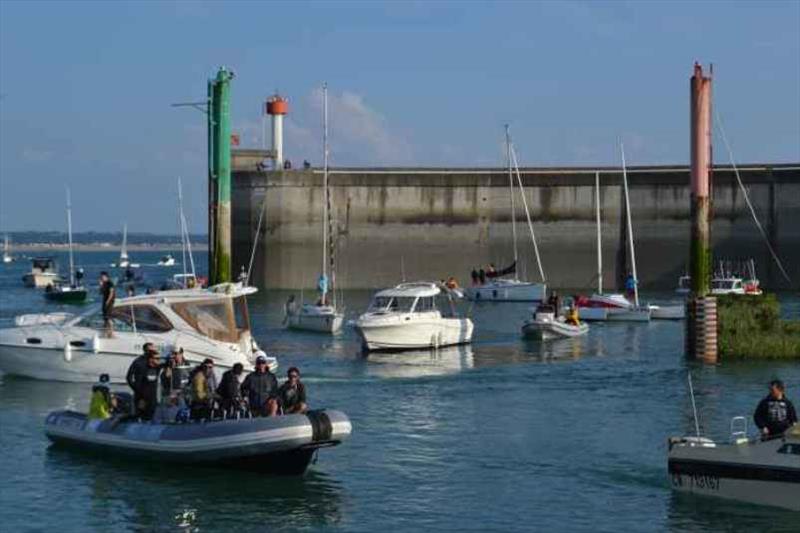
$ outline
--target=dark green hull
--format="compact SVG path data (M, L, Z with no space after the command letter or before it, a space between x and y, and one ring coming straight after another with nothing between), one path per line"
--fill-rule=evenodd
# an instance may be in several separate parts
M87 291L84 289L77 289L65 291L58 289L53 289L55 290L47 291L44 293L47 300L59 303L66 303L75 304L84 303L87 298Z

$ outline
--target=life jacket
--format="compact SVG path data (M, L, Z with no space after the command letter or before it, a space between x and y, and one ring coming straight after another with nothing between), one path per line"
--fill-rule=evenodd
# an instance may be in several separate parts
M111 414L110 395L108 388L103 386L93 386L88 415L88 419L104 420L110 418Z

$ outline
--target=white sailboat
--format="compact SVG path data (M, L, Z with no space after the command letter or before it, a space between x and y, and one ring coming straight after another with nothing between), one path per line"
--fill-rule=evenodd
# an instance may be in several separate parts
M140 265L137 263L132 263L129 258L127 251L127 224L124 224L123 229L123 238L120 253L120 260L116 263L112 263L111 266L115 268L139 268Z
M597 239L597 267L598 291L587 298L578 298L576 302L580 319L590 321L650 321L651 313L649 306L640 306L638 292L638 281L633 238L624 150L621 145L623 176L623 187L625 200L629 251L631 259L634 299L632 303L624 294L615 293L609 294L603 293L602 276L602 242L600 212L600 195L599 172L596 172L595 186Z
M11 255L10 248L10 239L7 233L4 237L4 243L2 257L2 263L7 264L13 262L15 258Z
M506 145L508 166L511 220L514 261L508 270L512 270L514 278L506 278L495 275L489 278L485 283L481 282L465 289L464 293L469 300L476 301L510 302L529 301L533 302L544 301L546 294L546 287L545 278L525 194L520 175L515 153L509 133L508 125L506 125ZM516 225L515 193L514 174L512 170L512 163L516 171L516 180L518 184L524 208L542 283L531 282L520 280L518 274L519 258Z
M82 274L80 278L76 280L73 248L72 229L71 198L70 191L67 187L66 194L67 206L66 204L68 232L69 266L69 284L57 282L47 286L44 295L47 300L62 303L83 303L86 299L88 293L82 282Z
M335 288L335 265L333 228L331 226L331 197L329 187L328 162L329 158L328 135L328 113L327 84L323 84L323 187L324 195L322 224L323 228L322 249L322 269L318 280L319 300L314 304L301 303L299 309L294 306L292 299L286 306L288 326L292 329L332 333L338 332L342 327L344 315L338 304ZM328 276L330 266L330 283Z

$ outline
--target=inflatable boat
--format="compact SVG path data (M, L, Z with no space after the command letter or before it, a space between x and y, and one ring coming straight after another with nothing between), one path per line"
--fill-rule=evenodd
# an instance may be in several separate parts
M588 324L582 323L576 325L567 323L563 317L556 317L554 312L551 310L540 311L535 309L532 319L525 321L522 327L522 333L524 338L533 338L542 340L575 337L584 335L588 332L589 328Z
M242 468L253 471L295 475L304 473L317 449L338 445L351 434L352 427L345 413L334 410L311 411L303 415L298 414L261 418L245 418L164 424L114 417L104 420L89 420L85 414L66 410L49 413L45 423L45 433L53 443L100 453L104 456L143 458L148 461Z

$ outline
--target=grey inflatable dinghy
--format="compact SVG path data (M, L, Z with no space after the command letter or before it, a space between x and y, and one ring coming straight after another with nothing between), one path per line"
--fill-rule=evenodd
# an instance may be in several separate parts
M89 420L85 414L67 410L51 412L45 421L45 434L54 443L102 453L105 456L142 457L150 461L158 460L166 462L243 468L248 470L285 474L302 474L307 468L315 451L320 448L338 445L351 434L352 428L350 421L344 413L334 410L311 411L303 415L298 414L261 418L247 418L163 424L113 418L105 420Z

